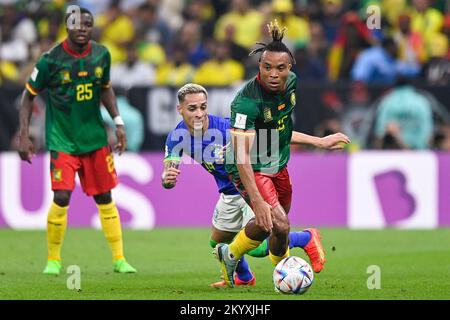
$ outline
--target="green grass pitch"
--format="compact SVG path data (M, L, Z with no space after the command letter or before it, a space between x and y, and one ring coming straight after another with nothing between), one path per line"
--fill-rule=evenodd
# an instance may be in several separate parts
M86 229L68 229L63 249L63 266L78 265L81 270L81 291L68 290L66 282L69 276L65 269L60 276L49 276L41 274L46 260L46 234L42 231L24 231L0 230L0 251L2 259L0 266L0 299L108 299L207 300L226 299L232 300L289 299L436 299L450 299L450 229L404 231L396 230L370 231L355 231L344 229L321 229L328 261L323 272L317 275L311 288L304 296L283 295L275 292L271 281L273 268L268 258L247 258L257 278L256 286L215 289L208 286L219 278L219 264L213 257L208 243L210 231L206 229L159 229L147 231L124 231L125 251L128 261L139 270L137 274L113 274L109 249L101 231ZM372 273L366 273L370 265L379 265L381 273L381 288L368 290L367 282ZM302 249L294 249L290 253L307 259Z

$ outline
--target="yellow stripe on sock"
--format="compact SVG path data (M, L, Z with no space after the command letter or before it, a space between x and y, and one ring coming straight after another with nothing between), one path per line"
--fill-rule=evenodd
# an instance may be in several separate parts
M242 229L237 235L232 242L229 247L231 253L234 255L235 259L238 259L243 256L247 252L256 248L260 245L262 241L255 240L251 239L246 235L245 230L246 229Z
M285 258L290 256L290 250L288 246L287 250L283 256L277 256L271 253L269 249L269 257L275 267L281 260L283 260Z
M48 214L47 223L47 233L48 255L48 260L61 260L61 250L67 226L67 216L68 206L63 207L59 206L53 202L50 207Z
M116 206L114 202L107 204L97 205L101 222L102 227L105 237L109 244L113 257L113 261L124 258L123 250L123 246L121 225L119 213Z

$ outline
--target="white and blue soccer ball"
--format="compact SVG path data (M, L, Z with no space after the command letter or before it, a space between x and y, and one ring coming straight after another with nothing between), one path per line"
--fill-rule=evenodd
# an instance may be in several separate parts
M313 271L311 267L304 259L294 256L290 256L280 261L275 268L273 274L273 280L276 291L286 294L304 294L312 285L314 277Z

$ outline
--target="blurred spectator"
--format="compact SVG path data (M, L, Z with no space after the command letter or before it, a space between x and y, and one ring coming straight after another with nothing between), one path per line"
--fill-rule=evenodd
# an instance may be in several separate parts
M251 7L248 0L232 0L231 7L231 11L220 17L216 24L215 33L215 38L218 40L225 40L225 30L231 25L234 29L234 41L241 46L248 48L252 47L256 42L261 41L262 35L262 28L264 20L264 16L259 12Z
M310 38L310 33L309 24L307 20L303 18L296 16L293 12L294 7L292 1L293 0L272 0L272 10L273 18L277 19L281 26L287 27L287 31L283 40L288 47L292 49L296 46L304 45L309 42Z
M421 33L427 44L430 42L435 33L439 32L442 26L443 22L443 16L441 12L431 6L430 0L412 0L413 7L411 15L412 19L412 30Z
M441 29L441 33L446 36L447 40L450 41L450 14L447 14L445 17L443 25ZM448 54L449 60L450 58L450 51L449 49L447 56Z
M347 12L342 18L341 24L339 28L337 37L330 49L328 59L328 69L329 79L333 81L350 78L350 72L356 59L361 51L366 48L375 43L365 23L361 21L358 15L354 12Z
M450 127L449 123L444 125L438 126L435 131L433 138L433 145L432 145L434 150L443 151L450 151Z
M214 6L212 5L210 0L197 0L195 1L187 1L186 7L183 11L183 15L186 21L190 21L193 20L199 23L201 27L201 32L203 39L213 38L214 32L214 27L216 22Z
M125 60L125 50L123 50L123 45L132 40L133 40L135 32L133 22L120 8L120 0L112 0L106 12L103 13L95 18L95 25L101 32L99 41L109 47L115 46L117 50L111 50L112 63Z
M350 89L349 95L342 112L340 116L343 131L351 140L351 146L348 147L352 150L358 150L366 147L368 138L370 133L370 128L373 121L373 115L370 111L369 107L370 101L370 94L367 85L361 82L353 82Z
M352 80L357 81L361 81L367 83L372 83L393 84L396 77L396 65L397 47L395 43L391 38L383 40L382 46L376 46L366 49L360 53L355 63L351 72Z
M308 49L310 55L316 57L325 62L327 57L328 48L328 44L325 35L323 27L319 21L313 20L309 22L311 38L307 45Z
M328 43L331 44L335 42L338 35L338 31L341 24L341 17L343 10L342 4L342 0L321 0L323 15L320 19L322 23L324 30L325 37Z
M194 76L194 82L206 86L226 86L231 85L243 80L244 76L244 66L239 62L230 58L230 48L227 42L223 41L217 41L214 46L213 57L201 65Z
M318 136L324 136L337 133L342 131L342 127L340 122L337 116L335 114L334 116L330 116L326 118L325 119L322 123L316 130Z
M187 57L186 48L180 45L176 45L174 49L170 59L166 62L161 65L157 68L156 77L156 85L166 85L176 87L178 87L186 83L192 82L195 72L195 67L188 62Z
M407 80L403 79L399 79L394 89L384 97L381 101L376 114L374 133L375 137L374 145L376 148L389 149L425 149L429 148L433 132L433 121L432 108L429 100L423 95L415 90L413 86L409 84Z
M294 55L296 63L292 70L298 77L298 81L323 81L327 79L327 73L326 66L323 61L322 62L318 56L310 55L308 48L304 47L299 47L294 51Z
M422 36L419 32L412 31L411 26L411 19L409 15L404 14L400 15L392 36L397 45L399 49L398 56L398 60L404 63L417 65L419 67L420 64L425 62L427 58L426 51L425 42Z
M24 17L20 17L13 5L9 4L4 6L3 4L0 19L0 61L5 61L14 62L18 66L29 58L29 47L37 38L37 32L33 22L31 19ZM14 67L11 63L9 66L2 66L4 70L7 67L10 69ZM13 72L18 75L18 69Z
M116 89L117 97L117 106L121 116L125 124L125 128L127 139L127 150L135 152L139 151L143 142L145 133L144 128L144 120L141 112L129 103L126 90ZM116 143L115 126L114 120L111 118L106 109L102 106L101 110L103 119L107 128L109 144L113 145Z
M310 28L311 38L308 44L298 44L294 52L294 56L296 60L296 64L293 69L293 72L299 77L299 81L309 80L314 81L327 81L327 72L326 61L327 45L322 25L316 21L310 21Z
M39 38L48 38L55 42L60 42L64 40L67 35L65 27L64 16L63 10L55 10L51 8L47 7L43 7L42 10L37 19L37 23Z
M390 26L395 26L398 22L400 16L405 14L406 13L408 8L407 5L407 0L382 0L381 3L381 11L385 17L385 18L387 22Z
M198 66L209 58L209 54L208 50L206 46L202 40L201 27L198 21L192 20L185 23L179 33L178 38L176 42L185 48L183 49L187 52L188 62L196 67Z
M34 23L32 19L21 13L11 4L7 5L2 5L2 11L1 22L2 28L4 27L8 28L12 39L16 39L24 41L28 45L32 45L37 39L37 31Z
M173 40L172 37L172 33L166 22L158 17L157 7L148 3L144 3L139 7L138 14L135 24L135 28L138 39L142 42L152 43L156 43L167 49L169 45Z
M439 33L434 36L430 44L430 59L424 67L424 75L427 82L433 85L446 85L450 84L450 62L448 54L448 38L442 34Z
M377 46L364 50L358 57L351 72L352 80L357 81L361 81L366 83L389 84L393 84L398 75L412 77L420 73L420 67L417 63L399 62L397 59L398 48L392 38L385 38L382 42L382 46Z
M87 9L95 16L97 16L107 10L110 4L111 0L94 0L96 1L88 0L78 0L77 3L80 7L83 7Z
M224 40L228 45L230 49L230 54L232 59L243 62L245 64L250 63L249 53L248 49L238 44L234 41L234 29L231 25L226 28L225 33L225 40Z
M126 61L116 64L111 67L111 81L114 86L119 86L125 88L129 88L135 86L149 86L154 84L155 80L155 71L154 67L150 64L139 60L136 47L134 43L128 43L126 46L127 52L126 57Z
M171 30L171 32L175 32L181 28L184 22L181 13L185 5L185 1L173 0L163 0L160 5L158 14L160 19L164 19L167 24Z

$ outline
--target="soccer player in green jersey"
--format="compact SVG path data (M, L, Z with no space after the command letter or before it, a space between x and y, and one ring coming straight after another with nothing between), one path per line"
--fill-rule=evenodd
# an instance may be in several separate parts
M227 150L226 169L237 189L254 211L255 219L249 221L244 229L239 232L231 244L218 244L215 249L215 253L221 264L222 275L228 286L234 286L233 274L237 263L244 254L258 247L269 236L269 256L274 265L289 255L288 235L290 227L287 215L291 206L292 190L287 164L290 156L290 144L307 144L326 149L342 149L344 145L350 142L349 138L343 134L339 133L320 138L293 131L291 115L296 103L295 95L297 80L295 75L290 70L295 61L289 50L282 41L286 28L281 29L276 21L268 25L273 41L250 53L261 53L258 75L244 85L232 102L230 119L232 147ZM311 239L304 249L308 255L315 272L320 272L326 260L318 229L305 229L311 231Z
M114 271L121 273L133 273L137 271L124 259L121 226L119 214L111 195L111 189L117 185L118 181L100 110L100 101L104 104L116 124L117 143L114 148L120 155L126 148L126 137L123 122L118 111L113 90L110 84L110 69L111 57L107 48L91 40L92 31L94 22L92 14L86 9L77 7L66 15L66 28L68 35L65 40L40 57L22 95L20 113L19 154L21 159L31 163L35 148L29 138L28 128L33 106L33 98L44 89L47 89L46 112L46 143L51 155L50 172L54 197L48 213L47 225L48 259L43 274L59 274L62 268L61 259L61 249L67 224L67 213L72 192L75 185L75 174L78 173L83 190L88 196L93 196L98 208L103 231L112 251Z

